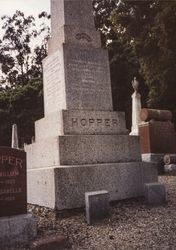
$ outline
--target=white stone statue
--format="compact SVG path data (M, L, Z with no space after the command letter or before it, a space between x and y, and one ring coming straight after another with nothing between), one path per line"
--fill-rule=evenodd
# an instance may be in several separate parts
M19 149L18 137L18 133L17 126L16 124L13 124L12 129L12 138L11 147L14 148Z
M134 91L134 92L132 96L132 126L130 135L134 135L138 136L139 134L139 130L138 126L141 122L140 116L141 106L141 96L138 92L139 83L136 78L135 76L133 82L132 80L132 84Z

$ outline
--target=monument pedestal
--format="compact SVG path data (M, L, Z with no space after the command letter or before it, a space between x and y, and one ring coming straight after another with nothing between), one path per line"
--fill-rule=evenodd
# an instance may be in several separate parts
M107 189L110 195L110 201L115 201L135 197L143 196L143 187L144 183L148 183L153 181L157 181L157 171L155 166L150 163L134 162L127 162L125 163L93 164L75 166L61 166L50 168L32 170L28 171L28 202L30 203L48 207L59 210L70 209L84 207L85 203L85 192L97 191L100 190Z
M8 247L14 247L16 246L28 244L31 240L35 238L37 234L37 223L33 217L29 214L25 214L23 215L19 215L7 217L1 217L0 220L0 250L4 250Z
M100 48L100 37L94 26L94 20L91 9L92 7L92 1L88 0L51 0L51 9L52 23L51 28L52 34L50 42L48 57L43 61L44 83L44 103L45 117L35 123L35 143L25 147L27 154L28 176L28 202L34 204L49 207L60 210L82 207L85 205L85 192L103 190L107 190L110 195L110 200L117 200L140 196L143 194L143 184L146 182L157 182L157 173L155 167L149 164L143 163L142 164L138 137L130 136L126 128L124 113L113 111L108 52Z
M156 164L142 163L139 145L139 138L135 136L129 136L128 132L125 126L125 120L124 113L119 112L97 111L73 111L64 110L53 115L36 122L36 142L30 145L26 146L28 169L28 202L34 204L60 210L83 207L85 200L85 192L104 190L108 190L110 196L110 200L112 201L142 196L144 183L157 182L157 173ZM43 133L42 128L46 128L49 121L52 129L49 133L49 139L47 132ZM60 132L64 135L56 136ZM62 116L62 120L58 121ZM57 130L57 123L59 125Z

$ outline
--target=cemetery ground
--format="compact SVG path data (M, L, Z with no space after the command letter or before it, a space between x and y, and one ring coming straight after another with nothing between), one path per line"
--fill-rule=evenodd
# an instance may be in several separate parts
M98 250L102 250L107 249L112 250L119 249L117 250L148 249L163 250L170 249L168 250L176 249L176 176L160 176L158 181L166 185L168 199L168 203L163 206L150 208L146 206L142 198L136 199L132 199L125 201L120 201L111 205L109 218L106 219L99 223L92 226L86 224L84 210L75 210L71 213L64 213L62 216L53 212L52 210L45 208L28 206L29 211L32 212L38 221L38 239L47 237L48 236L53 236L62 235L68 238L68 241L71 246L70 249L81 250L85 249Z

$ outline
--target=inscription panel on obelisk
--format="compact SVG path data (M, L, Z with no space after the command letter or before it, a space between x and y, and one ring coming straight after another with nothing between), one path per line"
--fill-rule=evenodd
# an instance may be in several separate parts
M65 86L64 71L63 54L62 49L58 50L49 57L48 57L43 61L44 79L44 103L45 115L66 108L65 97Z
M101 49L80 49L79 47L69 46L64 45L64 52L65 72L66 88L67 108L69 109L102 110L112 111L112 98L110 78L109 65L108 60L108 56L107 52Z

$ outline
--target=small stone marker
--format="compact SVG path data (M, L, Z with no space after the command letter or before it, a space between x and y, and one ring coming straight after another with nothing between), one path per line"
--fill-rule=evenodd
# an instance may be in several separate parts
M163 184L157 183L148 183L144 185L144 195L146 204L149 205L153 206L162 205L166 203L166 193L165 186Z
M12 129L12 138L11 147L14 148L18 149L19 147L18 138L18 134L17 125L15 124L13 124Z
M27 213L27 203L26 170L26 153L23 151L6 147L0 147L0 217L4 216L8 216Z
M108 191L103 190L101 191L87 192L85 193L86 211L86 215L87 223L89 224L93 224L102 219L103 219L108 216L109 212L109 195Z

